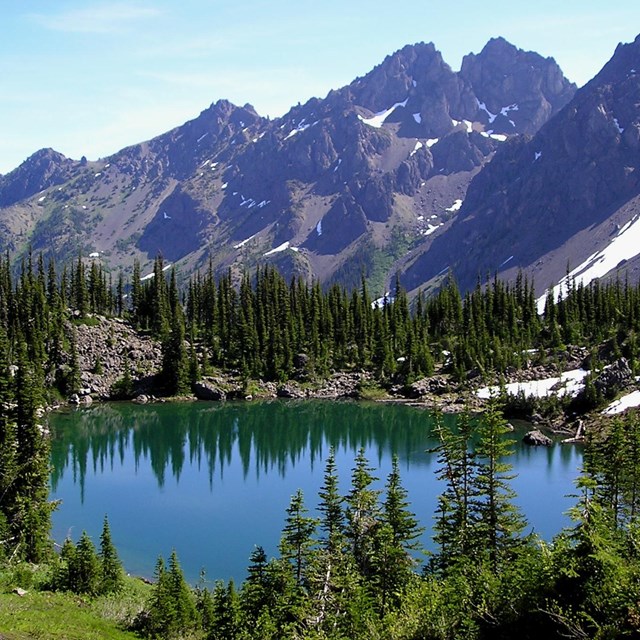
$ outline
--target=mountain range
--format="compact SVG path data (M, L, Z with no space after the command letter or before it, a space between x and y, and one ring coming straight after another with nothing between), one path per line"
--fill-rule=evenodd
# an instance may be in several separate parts
M408 290L429 289L451 272L464 290L494 273L511 280L520 270L534 278L538 292L561 283L569 274L587 278L612 276L623 268L635 280L640 272L640 36L632 43L619 45L608 64L588 83L577 91L553 59L520 50L502 38L491 39L479 54L467 54L455 73L432 44L416 44L397 51L364 76L320 99L314 98L276 119L262 118L251 105L237 106L220 99L192 120L149 141L136 144L98 161L72 160L51 149L40 150L0 180L0 248L18 259L30 249L63 261L82 255L102 261L107 268L130 270L136 258L147 271L158 253L185 274L207 268L237 273L271 262L286 274L356 287L364 275L380 296L397 274Z

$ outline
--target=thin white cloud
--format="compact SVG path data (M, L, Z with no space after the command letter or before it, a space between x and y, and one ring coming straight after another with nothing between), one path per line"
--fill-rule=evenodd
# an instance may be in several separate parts
M71 33L98 34L112 34L125 32L133 23L137 23L142 20L157 17L162 13L157 8L118 2L113 2L94 6L66 11L53 14L30 14L30 18L43 27L50 30Z

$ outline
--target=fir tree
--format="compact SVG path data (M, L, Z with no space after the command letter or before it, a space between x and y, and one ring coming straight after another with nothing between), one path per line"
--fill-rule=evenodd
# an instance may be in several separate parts
M345 500L346 504L346 535L351 547L351 553L362 575L367 576L370 571L370 561L376 528L379 523L380 512L378 502L379 491L372 489L371 485L376 479L372 474L373 469L369 465L362 447L356 457L351 479L351 489Z
M286 511L287 515L279 547L282 558L291 563L293 569L295 581L298 586L302 586L304 573L311 556L314 541L312 537L317 523L315 519L307 516L307 510L304 505L303 493L299 490L292 497L289 505Z
M515 494L509 485L514 476L510 473L513 466L503 460L511 454L511 444L503 438L509 432L504 419L498 411L495 402L491 402L480 418L478 426L479 441L476 450L478 466L474 484L479 498L475 507L476 528L479 537L483 542L490 566L494 573L513 556L514 549L522 545L521 534L525 525L525 521L513 501Z
M110 529L107 517L105 515L100 541L99 559L100 563L100 585L99 589L100 593L105 594L118 592L122 589L124 582L122 566L115 547L112 542Z

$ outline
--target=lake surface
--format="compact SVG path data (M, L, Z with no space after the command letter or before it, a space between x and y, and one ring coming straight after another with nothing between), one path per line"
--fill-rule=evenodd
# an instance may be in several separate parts
M412 508L426 530L422 540L426 548L433 548L430 533L437 497L443 489L434 476L437 469L436 456L425 452L436 443L428 437L432 422L428 411L413 407L372 403L313 401L278 401L255 403L205 403L137 405L112 403L50 416L52 435L52 498L63 501L53 516L53 538L61 543L69 533L76 542L84 529L98 546L104 515L108 515L114 541L127 572L151 577L159 554L166 558L175 547L187 579L194 584L203 568L208 579L244 579L249 557L255 545L262 545L271 558L276 552L290 497L301 488L309 511L314 514L329 449L334 446L342 494L349 492L351 471L357 451L363 446L382 490L395 453L399 457L402 482L408 492ZM532 448L516 443L511 461L518 476L512 483L531 529L548 540L570 522L565 513L574 503L574 483L582 461L581 448L557 444L549 448Z

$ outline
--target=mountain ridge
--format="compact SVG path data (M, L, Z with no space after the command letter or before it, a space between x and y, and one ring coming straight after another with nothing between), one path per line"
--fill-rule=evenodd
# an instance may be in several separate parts
M28 246L65 260L79 252L98 255L108 267L130 269L135 259L148 268L158 252L186 273L212 263L215 270L239 273L263 262L275 263L284 273L356 286L363 274L381 294L397 271L410 289L426 286L444 269L452 268L465 287L489 270L512 275L502 262L534 272L536 246L549 249L538 237L529 243L530 262L516 259L506 247L521 230L497 204L491 190L507 189L508 183L525 181L529 185L520 196L539 197L545 181L522 160L523 154L540 154L541 164L568 140L561 127L548 129L577 93L554 60L521 50L500 37L491 39L479 53L465 55L459 72L453 71L432 42L407 45L393 53L366 74L320 98L313 98L275 119L262 118L251 105L237 106L219 99L193 119L148 141L132 145L109 157L91 162L52 158L39 179L18 181L16 172L29 173L24 165L0 178L0 203L7 192L25 196L0 208L0 225L7 235L0 249L21 252ZM560 278L555 267L541 273L545 285ZM508 206L524 207L509 186ZM533 225L522 222L522 232L533 238ZM634 121L635 113L624 113L615 122ZM632 55L621 45L612 59ZM545 147L531 151L531 140L545 141ZM589 196L597 203L608 201L595 191ZM574 144L574 152L586 153L590 147ZM551 216L550 209L540 213L542 222ZM513 162L523 171L515 176ZM606 65L600 74L614 72ZM467 238L462 227L474 231Z

